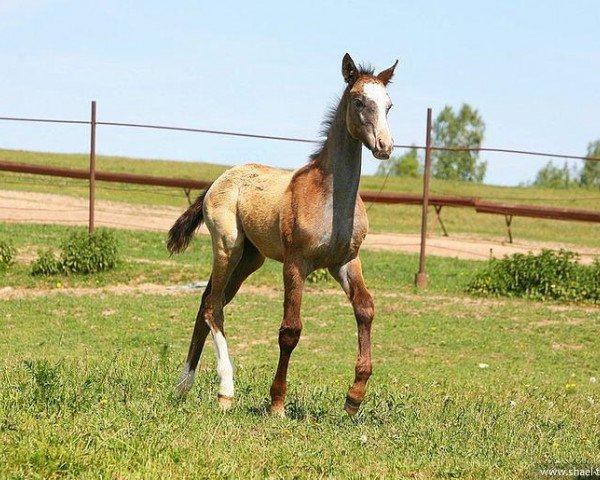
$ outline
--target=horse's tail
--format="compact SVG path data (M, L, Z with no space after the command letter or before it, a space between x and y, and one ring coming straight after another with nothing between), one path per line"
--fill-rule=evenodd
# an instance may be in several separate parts
M169 231L168 237L167 248L171 254L183 252L188 246L196 229L203 223L203 205L205 197L211 185L201 193L193 204L178 218Z

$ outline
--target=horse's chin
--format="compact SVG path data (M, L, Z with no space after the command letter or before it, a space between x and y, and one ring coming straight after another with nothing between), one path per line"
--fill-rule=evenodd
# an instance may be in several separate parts
M371 142L365 140L364 145L372 154L376 159L381 160L388 160L390 157L391 151L384 150L376 148L375 146L371 145Z
M382 151L372 150L372 153L375 158L379 160L388 160L390 157L390 153L392 152Z
M387 160L389 159L391 154L391 150L385 149L380 149L375 146L372 142L368 141L364 142L365 146L369 149L374 157L379 160Z

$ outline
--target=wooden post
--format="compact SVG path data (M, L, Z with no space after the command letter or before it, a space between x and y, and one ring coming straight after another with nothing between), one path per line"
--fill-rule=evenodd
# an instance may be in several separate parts
M442 229L444 237L449 237L449 235L442 218L441 216L441 212L443 207L443 205L434 205L434 207L436 214L436 219L434 219L434 225L433 229L435 226L435 220L437 219Z
M90 136L90 159L89 182L89 232L90 234L94 233L95 227L94 209L95 205L95 199L96 153L96 101L91 101L91 120L90 124L91 128Z
M508 237L509 239L509 243L511 244L513 243L513 239L511 226L513 217L512 215L505 215L505 220L507 228Z
M425 268L426 239L427 235L427 220L429 197L429 189L431 166L431 145L432 109L428 107L427 112L426 142L423 191L422 206L421 244L420 246L419 269L415 277L415 285L419 288L427 288L427 276Z

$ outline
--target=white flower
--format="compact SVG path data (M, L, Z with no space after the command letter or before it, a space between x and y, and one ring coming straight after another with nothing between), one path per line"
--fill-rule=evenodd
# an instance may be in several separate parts
M479 363L478 365L480 369L484 369L489 368L489 364L485 363Z
M597 381L596 377L592 376L593 377L590 377L589 381L592 385L593 384L597 383Z
M513 408L517 405L517 402L513 400L512 400L509 402L512 409Z
M364 434L363 434L359 437L359 441L363 444L366 444L368 440L367 436Z

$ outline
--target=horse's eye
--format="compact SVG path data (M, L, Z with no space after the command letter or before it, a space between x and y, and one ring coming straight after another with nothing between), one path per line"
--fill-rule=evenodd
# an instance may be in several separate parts
M352 102L354 102L354 106L359 109L362 109L364 107L364 103L359 99L357 98Z

